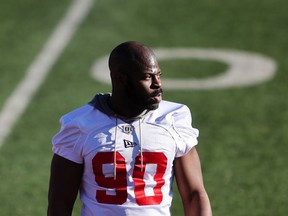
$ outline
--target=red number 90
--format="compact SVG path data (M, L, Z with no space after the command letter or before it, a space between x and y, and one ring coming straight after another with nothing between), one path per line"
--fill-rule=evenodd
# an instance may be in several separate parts
M135 164L133 172L134 190L136 201L138 205L156 205L161 203L163 198L163 194L161 190L162 186L165 184L165 180L163 178L167 165L167 159L164 153L158 152L143 152L143 167L141 172L141 158L139 154L135 160ZM96 200L101 203L112 204L116 204L120 205L126 202L128 196L127 189L127 174L125 158L118 152L116 152L116 159L117 163L116 170L116 178L112 177L105 177L103 170L103 164L112 164L114 160L114 152L100 152L95 155L92 161L93 169L95 176L95 180L98 185L104 189L102 190L96 190ZM146 183L145 185L144 176L147 164L156 164L156 171L153 180L157 183L153 188L154 195L150 196L146 196L145 191ZM108 195L106 189L115 189L115 195Z

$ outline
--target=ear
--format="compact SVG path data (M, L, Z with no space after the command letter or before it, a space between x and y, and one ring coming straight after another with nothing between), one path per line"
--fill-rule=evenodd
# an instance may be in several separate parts
M111 77L112 87L113 91L123 91L121 90L127 88L125 87L127 82L127 76L126 74L118 73L117 74L113 74L113 76L111 73Z
M115 77L117 82L117 83L121 85L122 84L126 84L127 80L128 79L127 74L123 73L117 73Z

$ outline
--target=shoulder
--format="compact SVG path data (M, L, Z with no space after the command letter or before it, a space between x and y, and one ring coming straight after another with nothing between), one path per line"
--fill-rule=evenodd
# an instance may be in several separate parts
M65 114L61 117L61 120L65 123L67 123L74 120L80 119L84 117L93 110L93 106L92 106L88 104L83 106L82 106L71 111Z
M62 116L60 120L61 124L66 125L76 125L80 128L86 128L90 126L88 125L92 125L98 122L102 122L109 117L89 103L85 105L84 106L77 108Z
M81 135L82 135L85 130L82 129L86 127L81 126L83 121L86 117L88 113L92 111L93 107L89 105L85 105L83 106L78 108L67 113L62 116L61 117L59 122L61 127L60 131L53 137L53 142L57 143L61 141L58 140L69 139L71 139L73 136L76 141Z
M159 105L158 109L152 112L152 114L148 117L147 122L149 124L156 125L157 127L161 127L165 129L169 132L175 141L176 145L176 157L180 157L184 155L194 146L198 144L197 138L199 134L198 129L192 127L192 118L190 110L186 105L178 103L163 100Z
M83 159L82 154L85 143L91 129L101 122L101 113L91 105L87 104L72 111L64 115L60 119L60 125L61 127L59 131L53 136L52 141L53 146L52 148L53 152L65 158L78 163L83 163Z
M186 119L186 118L190 119L191 117L190 110L186 105L169 101L167 101L164 100L160 102L158 109L152 112L153 113L149 116L149 120L152 121L153 121L158 124L161 123L166 123L173 124L173 122L180 120L184 118Z
M161 101L159 105L158 112L161 115L171 113L175 114L177 113L186 112L190 112L189 108L184 104L173 102L164 100L162 101Z

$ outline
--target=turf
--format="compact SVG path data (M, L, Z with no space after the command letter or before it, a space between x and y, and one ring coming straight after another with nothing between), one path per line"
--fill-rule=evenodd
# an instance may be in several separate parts
M98 58L109 53L112 47L120 42L128 40L137 40L154 47L184 47L227 48L261 53L270 57L277 61L278 69L274 78L262 84L248 87L211 90L176 91L165 90L165 99L187 104L193 113L193 125L200 129L200 133L198 150L201 158L205 184L211 200L214 215L241 216L286 215L288 208L287 203L288 186L287 153L288 107L287 94L288 90L287 35L287 3L283 0L244 0L240 1L230 0L217 1L213 0L191 1L187 0L169 1L142 1L120 0L116 2L111 0L97 0L90 13L52 69L46 81L40 89L0 150L0 203L1 215L26 216L46 215L49 172L51 156L51 138L59 128L58 119L62 114L87 102L95 93L110 91L110 87L92 79L89 73L93 62ZM24 2L0 0L0 87L0 107L4 103L38 53L69 5L70 1L44 1L28 0ZM214 62L173 60L160 62L163 72L163 77L177 77L187 78L191 70L196 77L203 78L221 73L228 66ZM182 215L181 201L176 189L172 209L173 215ZM74 215L80 211L77 202Z

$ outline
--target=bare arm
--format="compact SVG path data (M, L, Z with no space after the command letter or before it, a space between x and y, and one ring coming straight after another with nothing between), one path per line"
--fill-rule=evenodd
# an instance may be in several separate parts
M208 196L204 187L201 168L200 160L197 151L195 147L193 147L188 154L182 157L175 159L175 174L178 188L182 199L185 215L186 216L211 216L212 212L210 202Z
M83 165L75 163L64 158L56 154L54 154L51 165L51 171L49 191L48 198L48 209L47 216L71 216L75 200L76 200L78 192L82 177L83 169Z

